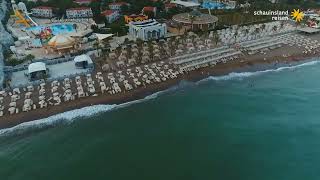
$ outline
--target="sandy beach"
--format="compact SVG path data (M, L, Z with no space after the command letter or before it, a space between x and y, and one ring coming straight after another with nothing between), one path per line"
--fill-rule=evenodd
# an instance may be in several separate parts
M167 81L156 84L151 84L146 87L141 87L130 91L112 95L102 94L96 97L87 97L68 102L65 102L58 106L49 106L48 108L32 110L32 111L6 116L0 118L0 129L13 127L21 123L44 118L60 113L88 106L102 104L119 104L143 98L154 93L167 89L176 85L182 80L193 81L197 81L205 78L209 76L216 76L225 75L232 72L243 72L264 70L268 69L272 69L283 66L299 63L309 59L319 57L319 54L305 55L301 54L293 48L289 48L287 52L291 52L293 55L289 57L284 57L278 56L277 52L272 52L267 55L261 55L249 56L244 59L236 61L224 63L220 63L212 67L203 68L180 75L175 79L171 79ZM277 49L280 53L281 50Z

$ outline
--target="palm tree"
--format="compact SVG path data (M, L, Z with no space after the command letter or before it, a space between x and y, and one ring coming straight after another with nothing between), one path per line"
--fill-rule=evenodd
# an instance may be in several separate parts
M213 36L213 40L217 46L219 40L220 40L218 35L216 31L214 31Z
M7 88L11 89L11 80L10 79L6 79L5 82L5 88Z
M99 42L97 41L96 40L93 44L94 49L98 49L100 46L99 47Z
M78 27L76 23L72 25L74 26L73 27L77 33L77 27Z
M272 30L275 32L276 30L277 32L277 26L273 26Z
M280 25L281 29L284 27L284 22L282 20Z
M193 31L194 22L196 17L194 15L190 15L189 17L191 24L191 30Z
M99 65L101 70L103 65L103 64L105 61L105 57L98 57L100 58L96 58L96 61Z
M265 29L266 25L264 24L262 24L261 29L263 32Z
M235 42L236 42L238 34L238 30L236 30L234 34Z
M184 26L180 23L178 23L177 26L178 33L180 36L181 31L183 27Z
M260 28L256 28L254 32L255 36L256 39L257 35L258 34L260 33Z
M248 35L250 31L247 27L245 30L245 34Z

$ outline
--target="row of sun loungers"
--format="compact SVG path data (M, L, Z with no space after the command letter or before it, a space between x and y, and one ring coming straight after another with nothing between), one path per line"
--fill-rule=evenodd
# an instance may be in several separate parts
M228 48L229 49L225 49L216 51L213 49L213 51L193 57L191 57L183 59L175 60L173 63L178 65L181 64L191 61L198 60L196 59L201 59L206 57L210 57L225 53L228 53L234 51L234 49Z
M241 54L242 54L241 51L236 51L236 52L224 54L216 57L209 57L195 60L186 64L180 66L180 70L185 70L194 67L198 67L202 65L207 65L205 66L214 65L220 62L221 62L225 63L230 60L238 59Z
M182 60L186 58L190 58L199 56L204 55L208 53L217 51L222 50L228 49L230 47L226 46L221 46L223 47L213 48L215 49L210 49L202 51L189 54L187 54L183 55L170 58L171 61L177 61Z
M49 82L44 82L36 86L29 85L29 86L21 88L16 88L10 91L0 91L0 116L16 114L22 112L20 111L26 112L40 108L46 108L49 106L56 106L62 103L90 96L98 96L107 93L110 95L116 94L125 91L130 91L138 87L154 83L159 83L171 79L175 79L181 72L171 69L170 65L162 62L142 66L138 66L132 69L127 69L124 71L113 72L108 74L100 72L93 74L88 74L81 76L77 76L74 78L67 77L60 81L56 80Z

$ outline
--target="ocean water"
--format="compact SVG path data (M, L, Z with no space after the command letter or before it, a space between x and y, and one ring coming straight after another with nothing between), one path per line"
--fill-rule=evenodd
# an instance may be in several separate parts
M233 73L226 76L208 78L197 83L183 82L178 86L167 91L150 96L143 100L121 105L102 105L62 114L39 121L25 124L15 128L0 131L0 180L31 180L110 179L132 179L143 180L158 179L207 180L211 179L238 180L299 180L303 179L316 180L320 177L318 165L320 161L320 85L319 81L320 73L320 62L309 62L305 64L252 73Z

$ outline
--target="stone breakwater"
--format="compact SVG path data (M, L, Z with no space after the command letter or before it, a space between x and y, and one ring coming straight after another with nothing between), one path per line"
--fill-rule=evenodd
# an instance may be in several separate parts
M4 27L4 23L6 23L6 16L8 12L8 2L5 0L0 0L0 19L1 23L0 24L0 89L2 88L4 77L4 61L3 50L4 48L8 48L14 41L10 33L6 31L6 30Z

